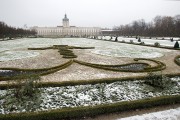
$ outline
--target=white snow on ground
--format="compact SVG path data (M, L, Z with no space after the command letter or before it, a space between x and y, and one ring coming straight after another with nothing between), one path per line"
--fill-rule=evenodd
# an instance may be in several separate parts
M180 107L177 107L179 108L162 111L156 112L146 114L133 116L125 118L117 119L118 120L180 120Z
M7 61L12 60L25 58L34 57L40 54L38 52L30 51L4 51L6 52L1 52L0 55L0 61Z
M173 42L169 40L171 39L169 38L165 38L165 40L160 40L163 38L155 39L156 38L148 39L147 38L145 39L141 38L141 42L144 42L145 44L154 45L155 41L156 42L160 43L160 45L165 46L173 47L176 41L180 39L178 38L173 38L174 41ZM135 38L128 38L122 37L118 37L119 42L120 41L124 40L126 42L130 42L130 40L133 40L134 43L141 43L137 41L139 40Z
M35 101L29 100L22 102L22 103L16 100L10 103L13 103L11 104L7 103L7 101L12 100L14 98L12 94L10 95L6 95L6 93L10 93L12 90L8 91L4 90L0 90L0 97L3 96L0 99L0 114L5 114L21 112L22 109L26 111L38 111L54 109L58 109L66 107L90 106L93 106L103 104L120 102L125 101L135 100L155 97L169 95L179 95L180 91L180 86L177 86L177 84L173 84L173 85L163 89L158 89L151 86L147 85L142 81L121 81L123 82L119 82L109 83L111 84L104 83L92 85L81 85L71 86L53 87L41 88L41 95L38 96L40 102L37 104L39 102ZM176 82L179 83L180 81L180 77L175 77L171 79ZM34 108L28 109L27 106L34 106ZM11 106L16 109L11 110Z
M138 46L120 43L105 41L91 39L77 38L59 38L55 39L45 38L23 38L25 39L20 39L9 41L5 41L1 42L0 47L0 61L2 61L18 59L29 57L29 55L32 57L34 57L34 55L32 56L32 52L27 53L27 50L26 53L25 54L23 53L22 52L26 52L24 51L20 51L19 49L23 49L41 47L45 47L55 45L68 45L73 46L90 47L94 47L96 48L89 51L92 53L108 56L117 57L123 57L140 58L138 57L144 58L144 57L148 58L152 58L159 57L163 56L163 53L172 51L170 50L168 50L155 48L143 46ZM17 51L17 50L20 52L12 53L12 51Z

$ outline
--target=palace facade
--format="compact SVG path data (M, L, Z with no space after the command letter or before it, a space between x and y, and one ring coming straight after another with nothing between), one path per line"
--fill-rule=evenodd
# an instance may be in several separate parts
M51 27L32 27L31 30L35 30L37 32L37 36L42 37L79 37L96 36L101 35L101 28L97 27L83 27L69 26L69 18L68 20L66 13L64 17L62 20L62 22L63 26Z

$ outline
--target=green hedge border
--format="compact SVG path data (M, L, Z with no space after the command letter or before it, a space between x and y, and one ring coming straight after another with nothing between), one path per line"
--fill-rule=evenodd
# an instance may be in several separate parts
M179 55L175 57L174 60L175 63L180 66L180 62L179 58L180 60L180 55Z
M92 85L100 83L111 83L119 81L130 81L139 80L143 80L147 79L147 75L143 75L145 76L134 76L119 78L106 78L96 79L80 80L63 81L59 82L41 82L39 85L39 87L55 87L68 86L83 85L92 84ZM11 84L0 84L0 89L7 89L16 87L19 85ZM163 74L168 77L180 76L180 73L175 73L177 74Z
M154 67L150 67L152 66L146 63L139 63L141 62L137 63L132 63L120 65L107 65L97 64L85 62L77 60L75 60L73 61L79 64L91 67L100 69L113 71L120 72L131 72L135 73L142 72L150 72L164 70L166 67L167 66L163 63L159 61L151 59L139 58L135 58L134 61L145 60L154 62L158 65ZM123 66L130 65L133 64L144 64L149 66L145 68L145 70L134 71L132 70L123 70L112 68L108 68L111 67L120 66L118 67Z
M38 75L40 76L50 74L55 72L66 68L75 62L76 63L87 66L100 69L111 71L120 72L131 72L135 73L144 72L150 72L164 70L166 67L167 66L163 63L159 61L151 59L139 58L135 58L134 61L145 60L154 62L158 65L154 67L151 67L149 64L145 63L132 63L120 65L107 65L97 64L89 63L77 60L72 59L65 63L54 67L49 68L35 69L28 69L12 68L0 68L0 70L9 70L22 71L27 72L29 71L34 72L38 72L33 74L34 75ZM136 71L115 69L116 68L111 68L109 67L118 66L123 66L130 65L133 64L144 64L149 66L147 67L143 70ZM14 76L6 77L0 77L0 81L11 80L13 80L21 78L25 78L28 76L24 75L19 75L21 76L16 76L12 77ZM62 56L65 58L73 58L77 57L76 55L70 56Z
M44 75L47 75L55 72L66 68L72 64L73 62L73 60L69 60L69 61L63 64L53 67L49 68L35 69L27 69L13 68L0 68L0 70L9 70L22 71L27 72L29 71L34 72L38 72L32 75L36 75L40 76ZM19 75L21 76L17 76L11 77L13 76L7 77L0 77L0 81L11 80L13 80L21 78L25 78L28 76L24 75Z
M42 50L53 49L53 47L45 47L41 48L28 48L28 50Z
M58 109L54 110L37 112L21 113L17 113L4 115L0 115L0 119L3 120L48 120L67 119L80 119L86 117L92 117L103 114L108 114L116 112L120 112L125 111L139 109L147 108L157 106L163 105L180 103L180 95L175 95L177 96L164 96L152 98L143 99L139 100L129 101L121 102L110 104L105 104L93 106L84 107L66 108Z

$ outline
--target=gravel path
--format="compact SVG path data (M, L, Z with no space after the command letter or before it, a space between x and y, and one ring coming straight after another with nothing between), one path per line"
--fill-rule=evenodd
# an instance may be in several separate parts
M77 64L78 63L73 63L72 65L67 68L49 75L43 76L42 77L42 81L45 82L57 82L75 80L88 80L106 78L118 78L127 77L132 76L130 77L140 76L144 76L147 74L145 73L140 73L120 72L115 72L98 69L85 66ZM57 50L43 50L41 51L37 51L41 53L40 54L39 56L30 58L26 58L17 60L2 62L0 62L0 66L3 67L8 67L29 68L44 68L56 66L60 64L62 64L68 61L70 59L65 59L60 56ZM74 50L74 53L78 56L77 60L79 60L92 63L101 64L113 65L118 64L124 64L134 62L132 58L121 58L113 57L115 58L94 54L91 53L90 50ZM173 51L170 53L166 53L163 57L157 58L155 59L164 62L167 66L166 70L161 71L165 74L170 74L179 73L180 69L180 67L174 63L174 57L178 55L179 55L179 51ZM155 64L151 62L148 63L154 66ZM2 83L4 82L0 82L0 84Z

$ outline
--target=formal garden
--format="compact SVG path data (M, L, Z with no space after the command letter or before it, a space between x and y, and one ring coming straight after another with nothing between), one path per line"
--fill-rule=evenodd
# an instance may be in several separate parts
M0 50L0 119L7 120L25 119L42 120L69 119L77 119L96 116L97 115L123 111L150 107L162 105L179 103L180 99L180 61L179 48L174 48L174 45L169 46L166 40L163 46L153 44L146 46L146 41L142 45L133 41L126 43L127 38L118 38L118 41L114 41L116 38L110 42L108 37L99 39L73 38L26 38L13 41L3 41ZM42 56L47 56L50 60L45 59L36 63L32 61L37 58L37 62ZM52 59L50 59L54 54L58 55ZM51 79L51 81L46 81L46 78ZM27 65L27 67L23 67L23 65ZM77 75L75 71L79 71Z

